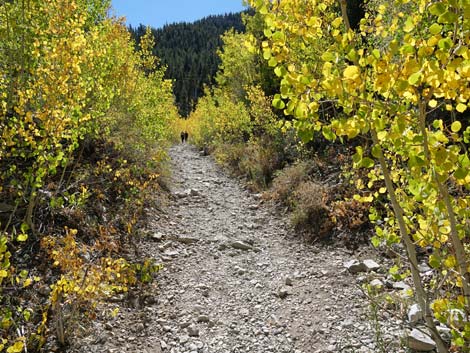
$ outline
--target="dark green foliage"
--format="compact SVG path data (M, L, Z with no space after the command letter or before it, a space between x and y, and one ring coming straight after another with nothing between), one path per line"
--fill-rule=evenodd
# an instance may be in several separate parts
M192 23L177 23L166 25L160 29L153 29L156 45L154 49L155 55L161 59L161 64L167 66L166 77L174 80L174 92L177 105L182 116L187 116L193 108L198 98L203 95L203 85L212 85L220 62L216 52L222 45L220 37L228 29L233 28L239 32L243 32L244 28L240 13L215 16L210 16ZM137 43L145 32L145 26L141 25L136 28L130 27L130 31Z

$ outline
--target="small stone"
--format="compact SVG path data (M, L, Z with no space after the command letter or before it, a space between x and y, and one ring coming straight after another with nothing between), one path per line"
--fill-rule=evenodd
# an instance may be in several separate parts
M393 283L393 287L394 289L405 290L405 291L410 289L411 287L409 285L402 281L398 281L400 282L395 282Z
M200 333L198 327L194 325L192 325L188 327L187 330L190 337L198 337Z
M175 192L174 195L176 198L181 199L185 198L189 195L187 193L183 192Z
M161 241L163 239L164 235L162 233L158 232L155 233L151 235L151 239L155 240L156 241Z
M423 313L418 304L413 304L410 308L408 312L408 320L411 324L415 324L420 320L423 318Z
M179 242L185 244L191 244L195 243L199 241L199 239L190 237L180 237L176 239Z
M200 196L200 192L198 190L192 189L188 189L190 190L186 193L189 194L191 196Z
M418 270L423 273L428 272L433 270L425 263L422 263L418 265Z
M425 328L419 330L417 329L413 329L410 333L407 338L408 340L408 344L409 348L419 351L431 351L435 349L436 348L436 344L435 343L428 334L424 333Z
M180 327L184 329L185 328L189 327L191 323L189 322L184 322L180 324Z
M367 268L364 263L357 260L358 259L353 259L343 264L348 270L349 272L354 274L356 273L363 272L367 271Z
M377 271L379 268L380 270L380 265L378 263L371 259L367 259L361 262L365 265L367 271Z
M285 279L285 283L287 286L291 286L293 285L293 281L291 277L286 277Z
M179 338L179 342L180 344L184 344L188 342L189 341L189 337L186 335L181 336Z
M162 349L164 349L162 344L157 343L157 344L150 348L147 348L147 352L150 353L162 353Z
M248 308L244 308L240 309L240 312L239 312L241 316L246 317L250 316L250 312Z
M282 299L285 299L290 293L290 291L285 287L280 287L277 292L277 296Z
M252 249L252 246L244 242L240 241L235 241L231 243L230 242L230 246L236 249L247 251Z
M384 287L384 283L380 280L379 279L375 279L371 281L370 284L373 287L381 288Z
M209 323L210 321L210 320L209 316L205 315L201 315L197 317L196 322L201 323Z
M441 337L446 341L449 342L451 341L452 337L451 329L448 327L444 325L440 325L436 327L436 328Z
M113 330L113 325L111 323L107 322L106 322L104 326L106 330Z
M163 255L168 257L173 258L177 257L180 253L176 250L166 250Z

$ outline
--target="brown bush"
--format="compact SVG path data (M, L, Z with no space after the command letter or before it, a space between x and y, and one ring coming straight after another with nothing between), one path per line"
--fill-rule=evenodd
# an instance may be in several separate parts
M307 172L309 168L309 164L306 162L298 162L287 167L280 171L275 178L272 185L271 194L272 199L278 201L287 206L291 209L294 207L295 201L294 193L301 183L307 181Z
M327 197L326 188L312 181L305 181L300 183L293 194L295 201L295 206L291 218L292 224L296 231L300 232L312 239L321 239L326 237L333 229L333 224L329 216L329 211L327 205Z
M278 154L274 145L270 144L264 144L259 141L251 141L246 147L245 152L239 166L240 172L250 180L255 183L258 189L265 189L271 182L275 171L281 167L282 161L282 157Z

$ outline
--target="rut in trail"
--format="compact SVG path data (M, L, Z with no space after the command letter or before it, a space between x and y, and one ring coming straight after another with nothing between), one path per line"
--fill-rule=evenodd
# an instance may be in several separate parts
M367 316L367 302L352 276L345 271L343 263L352 257L341 250L321 246L309 246L296 239L287 225L288 221L270 206L263 203L260 197L245 190L240 183L224 174L210 157L202 156L191 145L181 144L171 148L173 176L172 193L174 197L164 216L160 213L149 226L157 241L146 241L143 246L145 255L153 257L166 267L157 277L158 291L155 302L137 309L122 307L118 318L106 323L96 323L94 342L82 343L82 352L205 353L233 353L240 352L263 353L366 352L376 352L371 323Z

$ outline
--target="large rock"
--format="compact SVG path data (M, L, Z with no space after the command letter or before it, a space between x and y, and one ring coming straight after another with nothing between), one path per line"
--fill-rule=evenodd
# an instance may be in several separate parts
M410 308L408 312L408 320L410 324L416 324L419 320L423 319L423 313L418 304L413 304Z
M409 334L407 338L409 348L419 351L425 352L434 350L436 348L436 344L429 335L425 333L426 327L421 329L413 329Z

